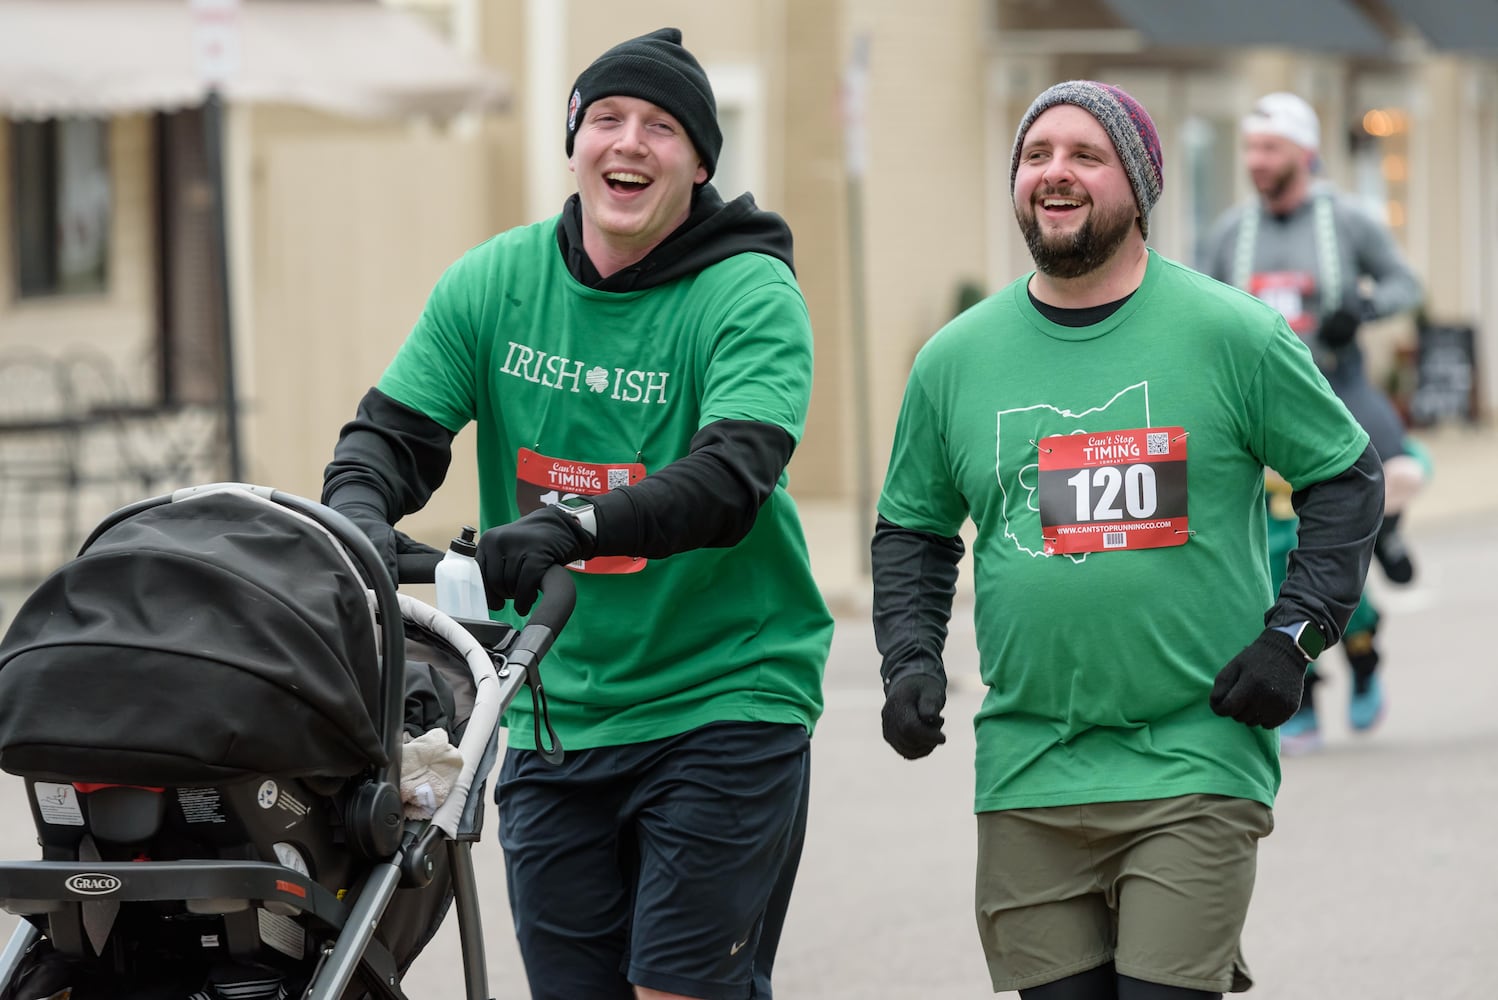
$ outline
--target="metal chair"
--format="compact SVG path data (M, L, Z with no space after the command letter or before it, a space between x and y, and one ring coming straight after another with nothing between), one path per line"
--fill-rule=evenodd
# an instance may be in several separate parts
M62 360L83 427L77 468L84 482L99 487L98 492L118 494L128 489L127 502L218 478L222 455L221 436L222 415L216 407L164 404L147 396L145 381L127 378L110 358L95 352L74 350ZM100 511L101 515L115 509L116 504Z
M132 424L140 415L153 413L153 408L137 400L109 357L92 349L73 348L60 356L59 363L78 426L73 461L78 503L84 514L79 530L126 503L149 495L152 484L140 452L144 435L134 434ZM65 540L70 551L83 540L81 532Z
M67 558L66 547L78 538L78 484L77 463L80 423L68 380L57 360L39 351L21 350L0 355L0 562L9 563L6 574L22 581L37 581L54 567L42 554L53 544Z

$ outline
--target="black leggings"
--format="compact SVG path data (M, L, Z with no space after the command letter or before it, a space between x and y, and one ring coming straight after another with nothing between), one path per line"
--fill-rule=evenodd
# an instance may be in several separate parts
M1221 1000L1222 994L1152 983L1116 973L1111 963L1053 982L1019 991L1021 1000Z

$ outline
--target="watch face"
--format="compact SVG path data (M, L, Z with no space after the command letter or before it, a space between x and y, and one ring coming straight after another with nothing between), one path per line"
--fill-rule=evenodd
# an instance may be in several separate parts
M597 537L597 524L594 504L591 497L579 495L565 498L557 502L557 506L566 512L580 527L588 537L596 541Z
M1314 660L1323 652L1326 644L1325 639L1319 630L1312 623L1307 622L1302 625L1296 642L1309 658Z

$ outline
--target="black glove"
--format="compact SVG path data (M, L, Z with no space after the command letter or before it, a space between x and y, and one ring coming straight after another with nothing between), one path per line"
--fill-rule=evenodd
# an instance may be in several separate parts
M542 576L552 566L591 557L594 541L574 518L556 507L546 506L508 524L489 529L480 536L476 556L482 571L489 608L502 608L506 600L513 599L515 612L522 615L529 613L538 596Z
M927 756L939 745L946 741L942 731L943 719L941 712L946 700L946 684L942 678L930 674L912 673L898 679L888 690L882 712L883 738L904 758L914 760Z
M1321 318L1318 334L1321 341L1326 347L1334 349L1340 348L1352 342L1362 321L1357 314L1344 308L1339 308Z
M345 490L329 498L327 505L345 516L369 538L394 584L399 584L398 556L415 554L441 557L443 551L411 538L390 525L383 512L369 498L368 494L361 495L355 490Z
M1275 728L1287 721L1300 706L1308 663L1303 652L1289 634L1267 627L1255 640L1232 659L1217 675L1210 697L1211 708L1216 714L1229 717L1246 725Z
M328 506L344 515L368 537L385 565L393 584L398 580L397 559L398 543L396 530L387 522L384 512L362 499L340 501L336 495L328 499Z

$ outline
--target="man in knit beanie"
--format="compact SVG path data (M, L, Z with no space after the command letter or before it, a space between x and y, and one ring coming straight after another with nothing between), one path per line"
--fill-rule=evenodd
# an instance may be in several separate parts
M834 624L811 571L805 535L783 481L808 413L814 343L806 304L793 274L791 229L746 192L726 204L711 183L723 146L711 83L675 28L624 40L584 67L566 96L566 153L577 187L554 218L504 231L467 252L443 274L413 330L343 432L325 474L323 500L362 528L391 566L411 547L393 527L443 484L456 433L474 422L479 495L464 502L484 519L476 550L491 616L518 628L555 597L542 578L565 565L579 608L547 652L546 699L517 698L506 714L508 741L495 792L514 929L534 1000L627 997L642 999L772 996L771 972L807 829L810 732L822 710L822 679Z
M682 46L682 34L678 28L663 28L621 43L603 53L577 77L567 106L566 153L572 157L577 129L592 102L604 96L627 96L649 101L672 114L686 131L710 179L714 173L722 144L715 99L709 80L696 58Z
M1142 237L1148 237L1148 216L1163 191L1164 182L1160 141L1153 122L1143 106L1119 87L1093 81L1075 80L1054 85L1034 100L1022 119L1017 131L1012 153L1010 182L1012 196L1025 136L1034 121L1049 108L1062 104L1072 105L1087 111L1102 125L1124 167L1138 207L1138 223Z
M1144 240L1164 182L1158 135L1146 111L1117 86L1069 80L1041 93L1019 124L1010 171L1014 208L1037 268L948 322L916 355L898 419L871 549L873 622L885 691L884 738L905 759L924 758L944 742L945 644L966 534L974 538L975 635L986 694L976 712L977 924L994 992L1018 991L1023 1000L1208 1000L1252 985L1239 942L1253 888L1258 840L1269 833L1279 776L1277 728L1295 712L1308 662L1340 637L1357 602L1381 512L1381 473L1376 453L1275 309L1158 254ZM1264 465L1275 467L1296 489L1302 547L1276 594L1270 584L1263 500Z

